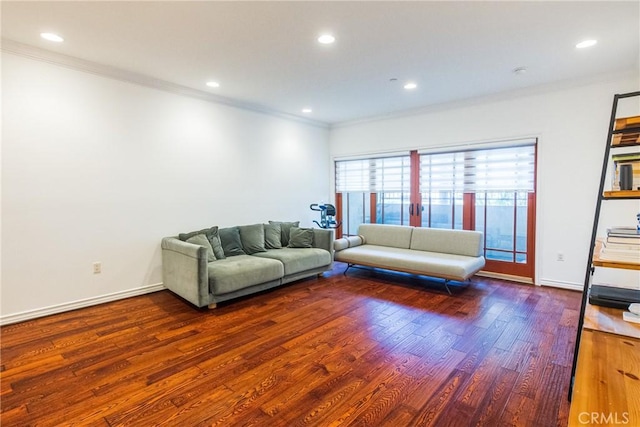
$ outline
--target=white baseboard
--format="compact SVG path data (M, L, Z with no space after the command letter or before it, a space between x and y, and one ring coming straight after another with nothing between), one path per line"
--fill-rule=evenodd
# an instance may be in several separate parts
M541 279L539 282L540 285L571 290L582 292L583 290L583 283L573 283L563 282L555 280L549 279Z
M0 316L0 326L16 323L50 315L87 307L104 303L141 295L166 289L162 283L158 283L137 288L113 293L57 305L17 313L4 316Z
M534 284L532 279L530 278L512 275L500 273L490 272L485 271L481 271L475 274L478 276L506 280L529 284Z

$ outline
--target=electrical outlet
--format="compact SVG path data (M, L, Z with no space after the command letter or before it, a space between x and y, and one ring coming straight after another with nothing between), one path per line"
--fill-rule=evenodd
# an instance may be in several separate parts
M94 262L93 265L93 273L96 274L100 274L101 272L101 262Z
M564 253L560 252L558 252L557 255L557 261L563 262L565 259L564 257Z

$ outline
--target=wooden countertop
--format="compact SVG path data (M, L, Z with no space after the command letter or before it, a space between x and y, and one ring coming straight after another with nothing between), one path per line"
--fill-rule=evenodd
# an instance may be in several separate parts
M568 426L618 426L622 425L633 426L640 426L640 340L622 336L585 329L582 333Z

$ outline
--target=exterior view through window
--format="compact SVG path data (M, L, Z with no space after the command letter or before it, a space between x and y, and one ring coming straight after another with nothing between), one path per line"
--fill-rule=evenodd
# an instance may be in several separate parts
M442 152L412 151L406 155L361 159L339 160L335 161L336 203L339 219L343 223L337 234L354 235L361 223L376 223L438 228L479 230L483 232L485 240L484 250L487 264L484 270L534 279L536 141L521 141L505 146Z

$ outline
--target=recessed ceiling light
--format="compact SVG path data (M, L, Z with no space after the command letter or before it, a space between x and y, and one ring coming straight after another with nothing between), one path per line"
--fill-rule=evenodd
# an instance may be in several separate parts
M335 42L335 38L333 35L327 34L325 34L318 37L317 41L322 44L331 44Z
M404 84L404 89L410 90L415 89L417 88L417 84L412 82L411 82Z
M208 86L213 88L217 88L221 85L218 82L214 81L210 81L205 84Z
M312 113L312 109L310 108L303 108L302 111L304 113L309 114L307 113Z
M591 39L589 40L585 40L577 44L576 43L576 48L577 48L581 49L590 47L595 45L596 43L597 45L597 40Z
M49 41L56 42L63 42L64 40L62 37L56 34L52 33L41 33L40 36L45 39Z

